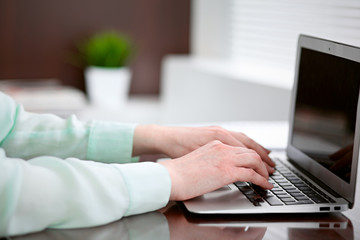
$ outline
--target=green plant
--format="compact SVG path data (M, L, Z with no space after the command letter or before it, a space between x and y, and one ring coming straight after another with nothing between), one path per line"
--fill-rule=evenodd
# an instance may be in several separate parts
M126 36L119 33L115 31L105 31L94 35L80 45L78 49L83 63L88 66L109 67L121 67L127 65L129 60L134 52L134 47L131 40Z

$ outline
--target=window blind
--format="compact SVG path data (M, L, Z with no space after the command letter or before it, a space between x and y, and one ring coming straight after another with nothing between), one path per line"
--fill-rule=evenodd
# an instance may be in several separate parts
M360 46L360 0L255 0L228 0L223 3L229 5L229 34L228 43L224 43L228 48L229 58L234 62L244 64L253 64L259 66L266 66L277 69L280 71L293 71L295 62L297 40L300 33L346 43L351 45Z

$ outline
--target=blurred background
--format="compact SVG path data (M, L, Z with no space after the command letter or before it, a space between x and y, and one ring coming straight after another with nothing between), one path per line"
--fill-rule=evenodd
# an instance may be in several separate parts
M354 0L337 1L333 0L251 0L97 0L57 1L35 0L30 1L16 0L0 0L0 90L10 94L30 111L51 112L64 116L76 113L82 120L95 119L142 123L176 124L185 123L210 123L224 121L286 121L288 117L296 54L296 44L300 33L360 46L360 1ZM125 104L114 107L98 106L89 101L83 67L74 65L72 59L78 43L90 36L105 30L115 30L130 37L137 49L129 64L131 79ZM106 93L103 97L112 100Z

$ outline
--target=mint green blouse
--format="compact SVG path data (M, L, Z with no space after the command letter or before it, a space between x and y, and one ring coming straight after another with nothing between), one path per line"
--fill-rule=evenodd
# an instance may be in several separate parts
M48 228L75 228L95 226L105 224L129 215L138 214L158 209L166 205L169 199L171 188L171 181L168 171L160 164L147 162L141 163L135 163L136 159L132 158L132 149L133 135L135 126L113 122L101 122L97 121L83 122L72 116L65 120L50 114L36 114L27 112L6 95L0 92L0 236L15 235L38 231Z

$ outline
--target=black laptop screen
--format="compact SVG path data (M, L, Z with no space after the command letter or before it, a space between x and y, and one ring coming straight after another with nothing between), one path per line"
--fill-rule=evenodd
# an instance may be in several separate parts
M360 63L313 50L302 48L301 50L294 120L293 125L293 132L291 141L292 145L331 171L346 182L350 182L350 178L352 158L352 148L354 140L357 107L360 83Z

